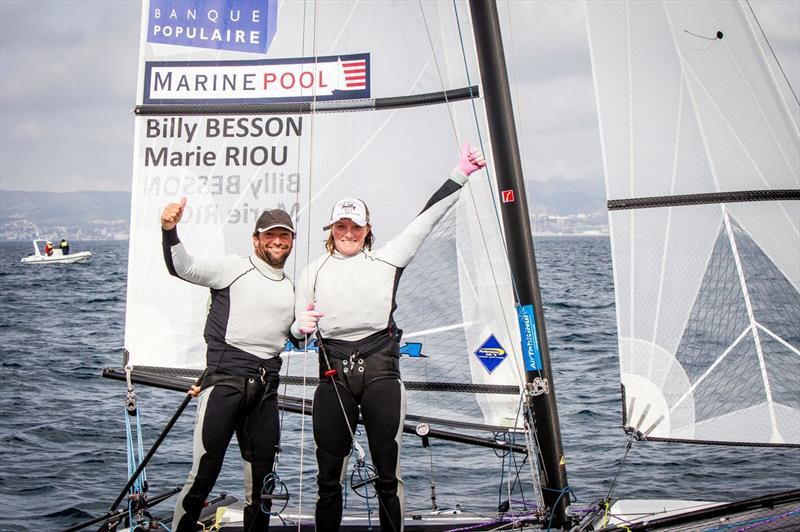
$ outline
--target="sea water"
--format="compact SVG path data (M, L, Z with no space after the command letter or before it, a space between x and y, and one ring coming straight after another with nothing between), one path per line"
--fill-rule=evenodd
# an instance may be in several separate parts
M101 378L103 367L120 367L122 359L128 242L72 242L72 249L92 251L91 263L71 265L24 265L18 261L31 252L31 243L0 242L0 520L0 530L55 530L104 514L127 479L124 416L125 383ZM607 495L628 442L622 430L613 287L609 241L604 237L537 237L536 250L569 482L581 506ZM742 448L649 442L634 444L614 486L614 496L725 500L800 486L800 452L796 449ZM429 512L432 480L439 506L490 515L506 497L503 491L508 485L510 462L491 450L433 440L430 448L423 448L419 437L404 435L402 462L408 512ZM310 419L287 413L283 418L283 452L279 469L292 495L290 509L313 512L315 467ZM152 495L182 485L190 466L193 408L189 406L146 469ZM137 386L146 451L182 400L180 393ZM243 498L241 461L234 441L215 490ZM368 502L349 491L348 508L365 509ZM526 483L524 491L515 490L514 505L533 497ZM175 499L154 508L153 514L169 516ZM529 479L526 464L511 462Z

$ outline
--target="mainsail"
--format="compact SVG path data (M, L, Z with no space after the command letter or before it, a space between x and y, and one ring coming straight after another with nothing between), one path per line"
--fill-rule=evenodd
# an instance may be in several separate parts
M164 205L186 195L189 204L178 231L189 252L197 256L249 255L252 226L262 209L284 208L296 219L297 241L286 271L293 279L308 262L322 255L331 206L341 197L358 196L369 205L377 248L401 232L450 173L463 140L481 143L490 168L463 189L458 203L430 236L402 277L395 319L404 332L401 367L409 394L409 420L449 428L502 448L525 449L524 437L515 445L495 441L503 434L523 429L522 401L526 370L512 280L506 255L484 105L478 89L480 78L466 3L329 1L308 3L269 0L236 2L150 0L144 4L137 97L125 346L132 374L196 376L206 363L203 333L209 291L170 277L163 264L158 219ZM318 375L313 344L306 352L284 352L285 402L298 408Z
M783 446L800 444L800 292L800 162L799 107L788 91L745 3L673 1L667 2L585 3L602 140L610 221L626 430L648 439Z

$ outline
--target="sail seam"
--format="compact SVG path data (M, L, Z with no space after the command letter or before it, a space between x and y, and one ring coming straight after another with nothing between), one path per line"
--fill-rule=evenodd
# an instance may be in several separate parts
M672 241L670 237L672 226L673 211L671 208L667 213L667 218L663 241L657 298L654 306L655 312L649 362L648 373L653 371L654 353L661 324L661 315L664 287L666 281L665 274L668 270L667 260L669 248ZM683 119L683 100L686 87L685 71L681 69L680 74L675 131L673 150L673 157L671 174L670 193L675 194L679 163L679 156L681 144L681 134Z
M748 286L738 249L729 214L725 205L722 205L723 213L723 217L738 275L748 317L757 355L765 392L771 427L773 434L771 440L775 441L781 437L777 430L778 423L775 411L775 407L768 375L766 367L766 363L758 330Z
M742 340L752 328L752 325L746 327L741 333L716 359L706 370L678 400L669 409L670 413L674 412L684 401L688 397L692 394L697 387L704 382L709 375L713 372Z
M800 356L800 351L796 347L792 345L769 329L761 324L757 322L756 325L757 327L765 332L770 336L783 345L795 354Z

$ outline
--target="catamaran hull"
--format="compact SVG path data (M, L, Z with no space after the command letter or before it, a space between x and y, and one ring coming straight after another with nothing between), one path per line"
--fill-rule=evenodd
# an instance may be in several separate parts
M92 255L90 251L83 251L74 254L57 256L31 256L21 259L21 263L34 264L69 264L89 261Z
M618 500L611 505L606 515L597 515L591 523L573 528L574 531L594 530L598 532L624 529L632 531L639 530L679 531L732 529L741 530L800 530L800 490L790 490L730 502L718 503L695 501L665 500Z

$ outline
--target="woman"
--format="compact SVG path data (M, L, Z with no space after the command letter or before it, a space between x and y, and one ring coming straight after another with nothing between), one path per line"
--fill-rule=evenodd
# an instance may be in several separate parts
M375 485L379 498L381 529L401 531L403 519L403 496L399 468L400 444L405 414L405 392L399 369L399 348L400 334L394 322L395 296L401 273L411 261L426 237L456 200L469 175L485 165L482 154L467 143L451 176L430 199L422 211L405 230L380 249L372 251L373 239L367 205L361 199L345 199L336 203L332 212L325 254L306 268L296 284L296 319L291 331L299 336L316 332L320 345L320 383L314 395L313 426L318 466L318 498L315 517L317 530L338 530L342 512L342 480L360 408L368 438L371 457L379 475Z

